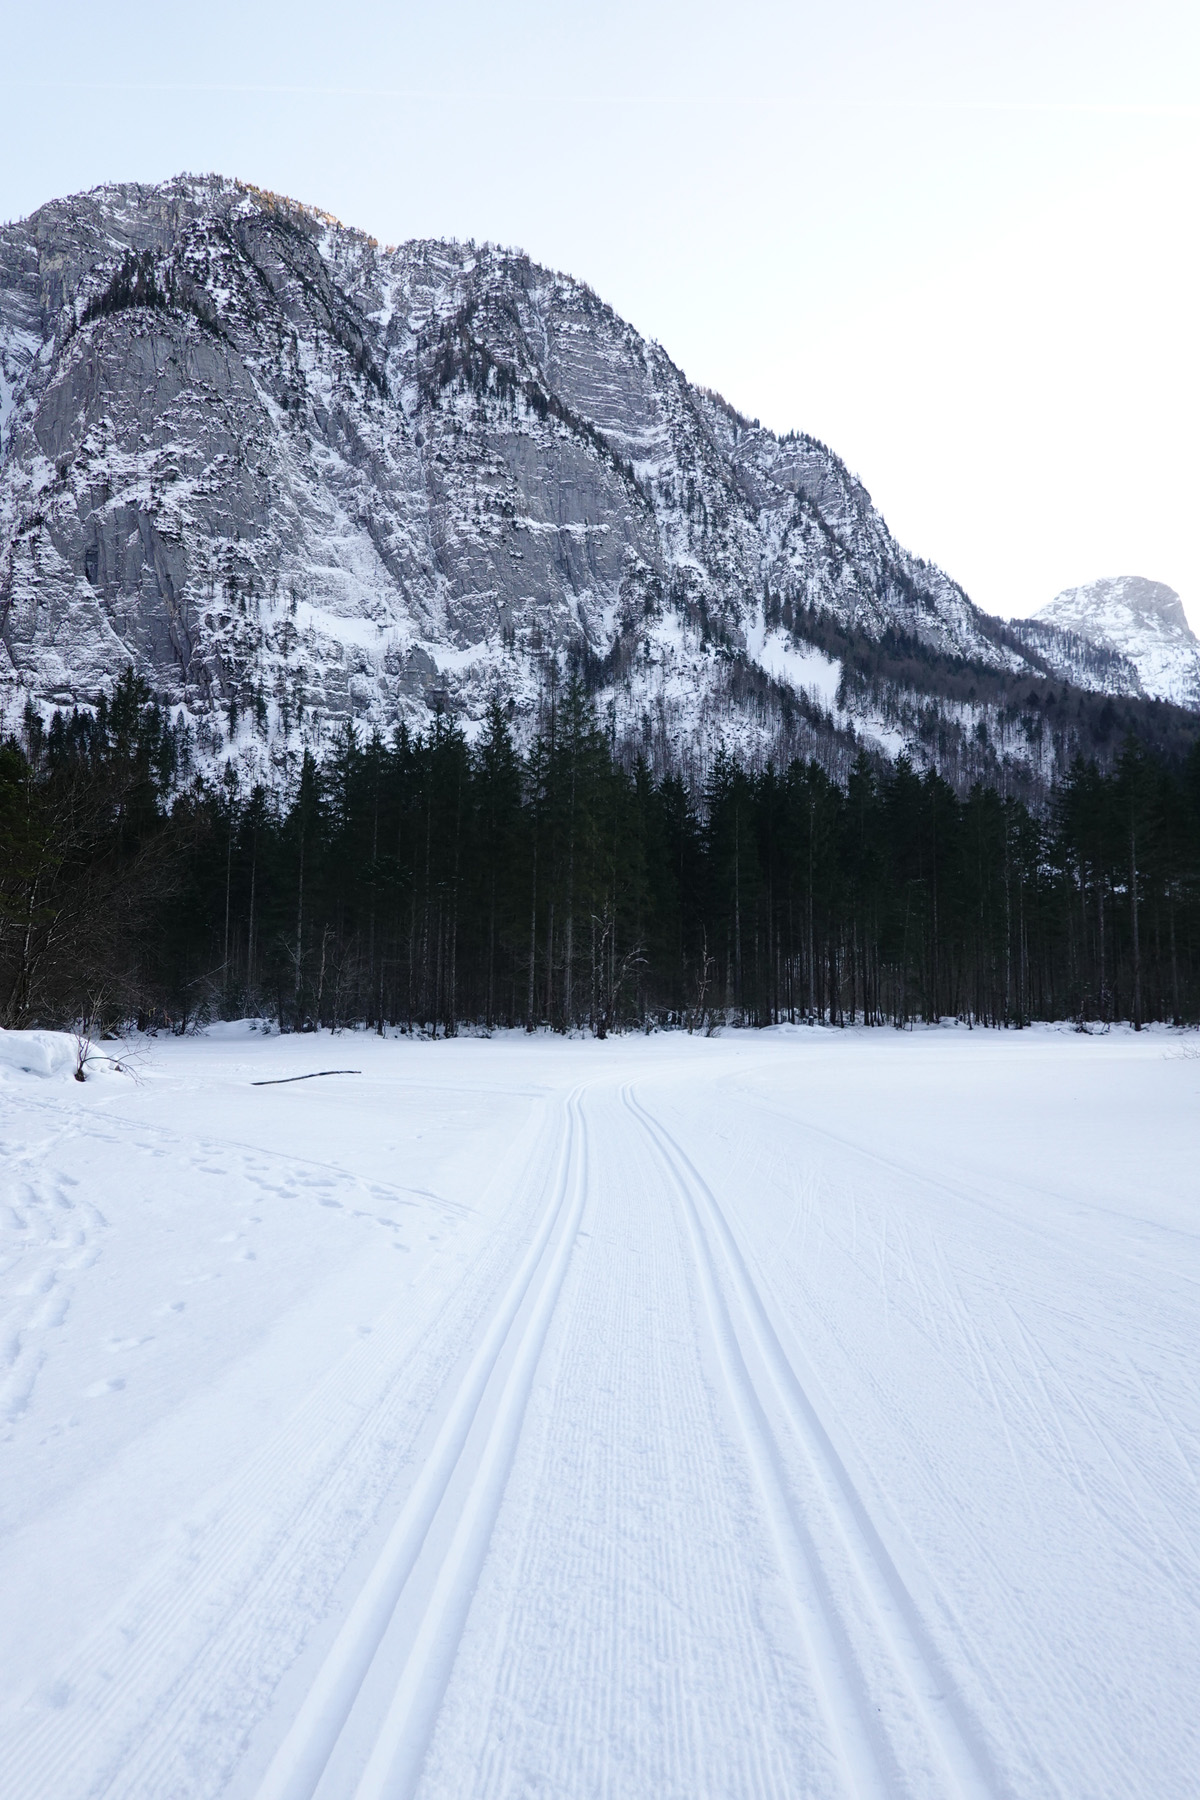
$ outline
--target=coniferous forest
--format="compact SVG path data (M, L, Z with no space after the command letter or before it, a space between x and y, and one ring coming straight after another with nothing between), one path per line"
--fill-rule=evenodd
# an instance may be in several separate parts
M1200 751L1170 767L1130 740L1109 770L1078 762L1041 815L985 786L960 796L938 775L859 757L843 789L812 762L751 771L718 759L700 794L615 759L580 684L566 688L527 755L519 753L499 706L474 747L445 720L425 734L359 741L350 729L320 765L306 754L284 794L243 786L230 767L219 781L184 780L178 732L132 674L96 712L36 720L0 747L0 1024L186 1027L204 1019L264 1013L285 1030L356 1024L446 1034L470 1028L617 1029L790 1021L900 1025L946 1017L1009 1027L1043 1019L1195 1022L1200 1016Z

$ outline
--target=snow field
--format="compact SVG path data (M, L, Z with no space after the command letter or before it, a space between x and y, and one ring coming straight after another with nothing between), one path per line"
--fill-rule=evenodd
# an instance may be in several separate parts
M1194 1376L1198 1209L1194 1162L1200 1063L1179 1034L807 1032L581 1042L517 1038L419 1044L354 1035L282 1039L225 1026L202 1038L142 1045L135 1078L106 1071L81 1086L52 1044L0 1033L0 1203L3 1215L0 1572L8 1619L0 1661L1 1795L22 1800L221 1795L227 1800L449 1800L450 1796L1106 1796L1168 1800L1194 1792L1200 1664L1200 1408ZM249 1084L333 1066L363 1073L261 1089Z

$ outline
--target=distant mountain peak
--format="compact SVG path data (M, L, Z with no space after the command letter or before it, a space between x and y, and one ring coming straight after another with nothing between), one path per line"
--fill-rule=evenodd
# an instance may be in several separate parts
M1179 594L1164 583L1132 575L1101 578L1064 591L1034 616L1066 627L1096 641L1108 641L1108 635L1117 624L1124 615L1136 629L1159 632L1195 644L1199 642L1189 626Z
M1073 634L1102 649L1115 652L1133 665L1146 695L1190 707L1200 706L1200 642L1190 628L1179 594L1166 584L1133 575L1102 578L1064 591L1033 617Z

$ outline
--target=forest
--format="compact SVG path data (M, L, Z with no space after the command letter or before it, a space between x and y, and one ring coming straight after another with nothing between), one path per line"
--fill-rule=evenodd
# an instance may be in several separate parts
M719 756L699 793L617 757L580 683L568 684L523 753L499 704L474 745L444 716L426 732L360 739L350 726L320 763L305 753L280 791L245 784L230 764L217 781L189 775L176 726L131 672L95 711L36 717L0 745L0 1025L184 1030L208 1019L263 1015L284 1031L357 1025L448 1036L465 1029L619 1030L794 1022L904 1026L946 1018L1014 1028L1035 1020L1195 1022L1200 1016L1200 749L1171 764L1130 737L1107 771L1079 759L1041 812L982 784L959 796L939 775L860 756L842 787L812 762L750 770Z

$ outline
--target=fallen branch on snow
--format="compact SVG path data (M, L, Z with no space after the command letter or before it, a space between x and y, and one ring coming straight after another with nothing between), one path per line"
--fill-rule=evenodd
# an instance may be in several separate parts
M334 1075L356 1075L361 1074L362 1070L326 1070L290 1077L254 1081L250 1084L255 1086L272 1085L281 1085L294 1082Z

